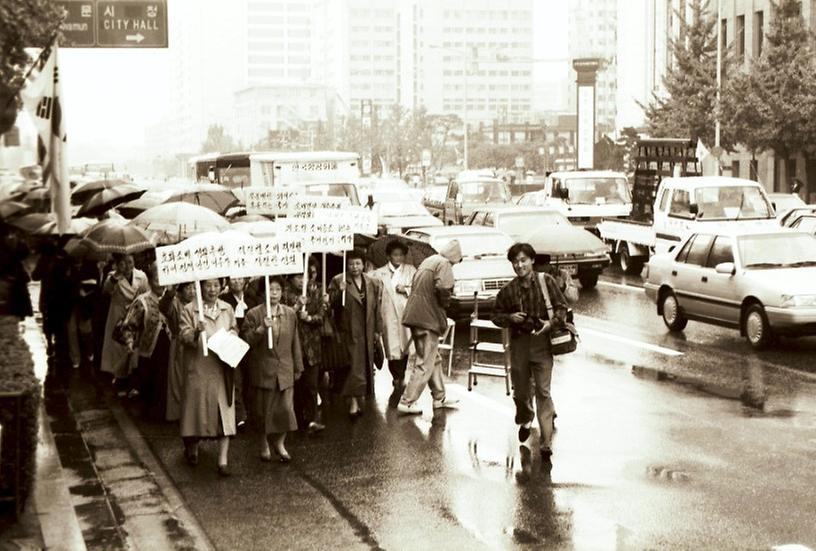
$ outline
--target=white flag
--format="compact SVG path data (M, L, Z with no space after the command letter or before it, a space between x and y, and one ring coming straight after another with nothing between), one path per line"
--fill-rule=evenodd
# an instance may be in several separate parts
M56 41L37 61L22 91L22 96L25 109L29 112L38 130L38 161L43 171L43 182L51 188L52 210L56 215L58 230L61 234L67 231L71 222L70 201L70 185L68 177L68 167L65 152L66 135L64 117L61 104L61 89L59 81L58 57L58 47Z
M706 157L710 156L710 151L706 148L701 139L698 138L698 143L696 149L696 156L699 162L702 162Z

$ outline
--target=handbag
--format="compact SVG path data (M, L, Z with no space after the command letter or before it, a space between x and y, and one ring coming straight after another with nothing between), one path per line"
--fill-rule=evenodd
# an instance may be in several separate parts
M384 364L385 358L384 352L382 344L380 340L375 340L373 347L373 351L374 359L373 357L374 364L378 370L382 369Z
M574 324L567 322L564 326L556 329L551 329L550 336L551 352L553 356L566 354L574 352L577 348L577 343L579 338L577 330ZM543 274L539 274L539 282L544 298L549 318L552 322L554 319L554 312L551 300Z

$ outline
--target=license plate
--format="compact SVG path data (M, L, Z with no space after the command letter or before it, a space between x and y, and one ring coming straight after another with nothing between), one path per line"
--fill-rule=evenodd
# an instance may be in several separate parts
M561 267L559 268L563 269L572 276L576 275L578 272L578 268L577 264L564 264L559 266Z

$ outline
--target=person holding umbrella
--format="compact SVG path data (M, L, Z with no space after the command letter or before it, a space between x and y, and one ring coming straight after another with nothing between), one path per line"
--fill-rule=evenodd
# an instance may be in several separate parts
M441 409L453 407L459 401L446 396L442 373L442 361L438 349L439 339L447 327L447 316L446 311L455 282L452 266L462 260L461 247L457 239L453 239L442 246L437 254L428 257L420 265L412 280L411 292L406 303L402 323L410 329L417 355L416 364L398 406L398 411L403 414L421 414L422 410L417 403L426 385L430 387L433 398L433 409Z
M396 238L387 244L385 250L388 262L373 272L372 276L381 282L383 289L380 307L383 324L383 339L384 351L393 380L394 391L397 397L401 396L405 386L405 377L411 340L410 330L402 324L403 313L408 299L411 282L417 270L413 265L405 263L405 258L408 253L408 245Z
M145 273L135 268L133 256L129 255L114 254L113 259L115 269L105 278L103 286L103 293L111 298L106 321L101 362L101 370L113 376L116 383L129 376L136 364L136 355L130 353L126 346L114 340L114 327L125 317L128 307L138 295L149 291L148 279Z
M228 468L229 437L236 435L235 406L231 375L230 368L213 353L204 355L201 344L201 333L209 338L221 329L237 335L237 324L232 307L218 298L221 291L221 282L217 279L201 281L203 312L194 300L183 308L180 321L180 340L186 347L184 354L187 376L181 414L180 431L185 447L185 458L192 467L198 464L198 444L200 439L219 439L218 475L225 477L230 475ZM199 320L203 313L203 321Z

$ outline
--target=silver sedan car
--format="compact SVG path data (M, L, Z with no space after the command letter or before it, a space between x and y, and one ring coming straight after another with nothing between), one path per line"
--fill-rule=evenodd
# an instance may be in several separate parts
M763 230L730 229L721 227L708 233L694 233L670 252L652 257L649 262L645 286L646 294L657 303L657 311L670 331L683 331L689 319L738 329L755 349L765 348L778 336L795 336L816 335L816 237L803 232L785 229L771 231Z

